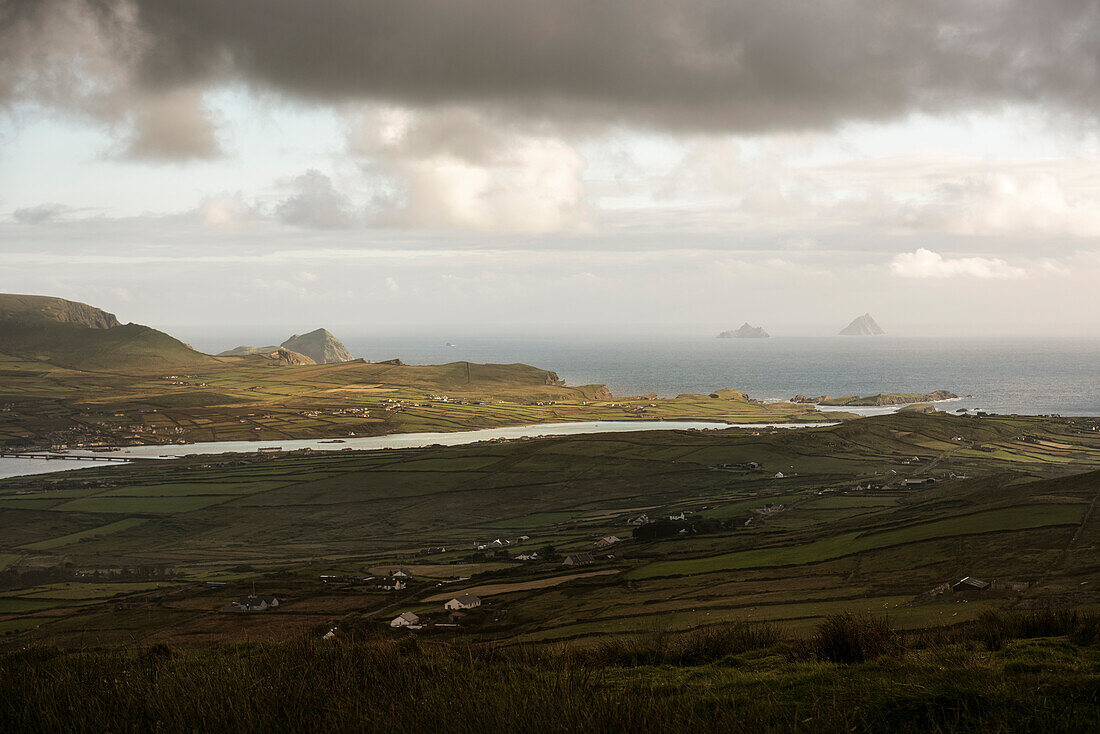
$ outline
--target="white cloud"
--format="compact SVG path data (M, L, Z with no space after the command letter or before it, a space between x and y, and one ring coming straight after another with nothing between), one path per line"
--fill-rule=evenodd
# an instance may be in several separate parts
M1027 277L1028 273L1024 268L1014 266L999 258L970 257L956 258L946 258L936 252L920 247L914 252L896 255L891 264L891 272L895 275L908 278L940 278L969 277L983 279L1018 279Z
M204 225L215 229L228 230L237 230L243 228L247 222L257 216L257 212L246 202L242 196L238 194L225 194L204 199L199 206L199 214Z
M347 131L349 151L364 159L364 167L390 184L394 192L377 200L379 222L397 226L543 233L572 229L583 225L586 211L582 175L586 161L570 143L552 132L514 129L472 111L460 109L420 112L399 108L371 109L348 118Z
M385 282L387 288L390 292L395 293L399 291L400 287L396 280L392 277L386 277Z

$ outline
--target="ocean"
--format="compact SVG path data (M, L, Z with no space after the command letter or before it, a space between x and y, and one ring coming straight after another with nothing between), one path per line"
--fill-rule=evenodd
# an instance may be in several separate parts
M941 388L969 398L941 406L945 409L974 408L999 413L1081 415L1100 415L1100 338L928 338L884 336L872 337L775 337L764 339L717 339L712 336L656 335L651 336L530 334L522 335L417 334L381 336L347 327L332 329L354 356L376 361L397 358L409 364L435 364L457 361L529 364L555 372L570 385L603 383L618 397L655 393L663 397L686 393L709 393L724 387L739 389L760 400L786 400L798 394L843 396L899 392L929 392ZM218 331L177 326L169 332L212 354L242 344L279 343L273 334L259 335L228 328Z
M775 337L767 339L719 339L711 337L556 337L426 336L374 338L342 336L353 355L377 361L397 357L410 364L435 364L454 361L510 363L522 362L557 372L569 384L603 383L618 397L646 394L708 393L729 386L764 400L786 400L798 394L843 396L899 392L929 392L941 388L969 398L942 406L945 410L966 407L1001 413L1081 415L1100 415L1100 339L991 339L868 337Z

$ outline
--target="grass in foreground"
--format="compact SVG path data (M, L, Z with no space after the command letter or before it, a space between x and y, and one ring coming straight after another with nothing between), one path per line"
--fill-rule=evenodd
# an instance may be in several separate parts
M703 629L679 636L659 634L581 649L428 645L407 635L380 639L297 640L278 644L179 650L161 646L135 651L65 653L34 647L0 658L0 729L7 731L465 731L504 730L543 731L1093 731L1100 712L1100 653L1095 616L1040 613L1028 616L990 617L975 624L906 639L881 619L844 615L826 619L809 639L782 640L779 630L762 623Z

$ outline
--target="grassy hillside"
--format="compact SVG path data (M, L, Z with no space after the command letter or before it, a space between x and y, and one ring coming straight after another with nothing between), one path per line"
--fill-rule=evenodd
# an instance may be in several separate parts
M64 324L96 329L107 329L120 325L114 315L85 304L54 297L0 293L0 322L31 324Z
M141 373L169 369L208 367L219 363L216 359L200 353L168 335L146 326L130 324L101 329L65 324L6 324L0 332L0 352L26 359L43 361L80 370L126 373L134 372Z

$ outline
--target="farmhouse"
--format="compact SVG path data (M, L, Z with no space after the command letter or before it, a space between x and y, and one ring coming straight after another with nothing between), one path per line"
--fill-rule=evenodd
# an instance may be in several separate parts
M967 576L952 584L952 588L955 592L980 590L984 590L990 586L990 583L971 577Z
M580 554L569 555L563 560L562 565L567 566L573 566L588 565L594 563L594 557L589 553L578 553Z
M515 559L521 561L529 561L536 560L540 557L537 551L529 551L516 556Z
M248 596L240 597L232 606L242 611L262 611L279 606L280 602L275 596L262 596L250 595Z
M391 573L391 577L397 579L412 579L414 574L406 568L403 567L396 570Z
M481 599L475 595L469 594L465 594L450 600L444 604L444 608L449 611L454 611L474 608L481 605Z
M936 479L929 477L925 478L908 478L903 480L903 486L909 487L925 485L935 483Z
M420 622L418 615L410 612L404 612L393 619L390 623L391 628L411 627L416 625Z
M632 525L638 525L638 526L647 524L650 520L646 514L643 514L628 520L627 524Z
M594 545L598 548L602 548L610 546L615 544L621 542L621 539L616 536L607 536L595 541Z

